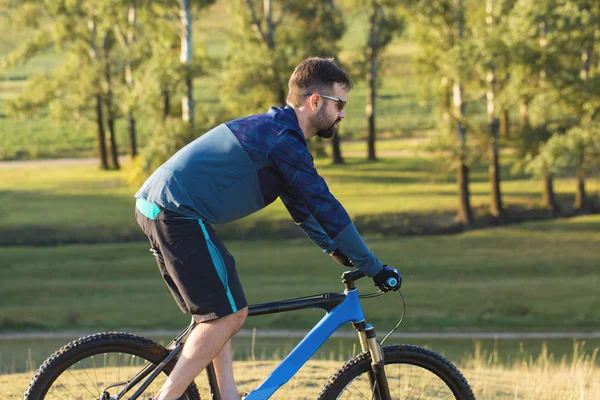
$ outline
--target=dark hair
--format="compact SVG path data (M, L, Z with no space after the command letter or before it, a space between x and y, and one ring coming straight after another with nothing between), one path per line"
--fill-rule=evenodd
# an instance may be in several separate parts
M306 92L327 94L333 87L334 83L339 83L348 91L353 88L353 83L346 73L335 64L332 58L324 58L312 57L304 60L296 67L290 78L288 85L289 89L287 101L290 104L298 107L303 106Z

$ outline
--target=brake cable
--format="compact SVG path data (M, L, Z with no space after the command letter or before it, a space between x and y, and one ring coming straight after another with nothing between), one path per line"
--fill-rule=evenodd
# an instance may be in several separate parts
M401 291L399 289L398 292L402 300L402 307L403 307L401 317L398 323L384 338L380 343L382 346L386 340L397 330L402 323L405 317L406 313L406 304L405 299ZM360 298L373 298L378 297L384 294L386 292L380 291L375 292L362 295L359 295Z

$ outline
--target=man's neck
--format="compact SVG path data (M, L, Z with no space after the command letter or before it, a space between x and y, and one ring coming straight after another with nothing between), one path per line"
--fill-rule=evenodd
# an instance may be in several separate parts
M296 107L292 105L288 105L295 111L298 121L299 125L304 135L306 140L308 140L312 137L316 135L316 130L312 129L309 122L309 115L305 112L304 107Z

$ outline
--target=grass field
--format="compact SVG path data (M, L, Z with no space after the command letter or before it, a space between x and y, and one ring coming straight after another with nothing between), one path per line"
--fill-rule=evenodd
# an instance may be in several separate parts
M402 330L524 330L594 330L600 322L600 299L596 290L600 282L599 266L600 215L564 220L533 223L456 235L369 240L369 245L381 259L402 270L408 314ZM120 329L125 328L179 328L187 324L187 317L180 314L159 276L144 241L124 244L80 245L41 248L23 247L0 247L4 267L0 271L0 331L37 330L45 331L84 328ZM227 245L238 261L238 269L250 304L342 289L339 279L342 270L305 239L288 241L228 241ZM367 319L378 326L389 330L400 315L400 298L393 293L364 303ZM251 318L245 326L299 328L311 327L322 313L317 310ZM362 293L372 291L372 282L361 281Z
M0 170L0 244L30 244L93 243L143 239L132 215L136 188L128 187L121 173L115 171L101 172L93 165L45 165L13 166L5 164ZM317 161L319 171L326 179L333 193L344 205L363 233L371 237L392 234L428 232L440 232L455 225L456 186L452 172L442 170L435 160L427 157L406 156L385 158L377 163L369 163L357 158L348 158L346 165L331 165L325 160ZM273 205L236 223L216 227L223 238L236 239L259 238L295 238L303 236L294 225L282 204L277 200ZM539 206L541 183L522 176L511 176L507 164L502 169L504 202L511 209L534 209ZM477 215L485 217L489 200L489 187L486 168L478 167L471 172L471 200ZM555 186L556 195L566 208L571 207L575 182L570 179L556 179ZM600 188L597 180L589 180L588 190L591 195L597 194Z
M600 395L600 368L597 363L596 353L577 353L569 360L554 360L552 355L544 352L528 360L510 365L497 364L490 358L475 356L459 364L461 371L469 382L477 399L482 400L498 400L502 399L521 400L578 400L597 399ZM309 361L292 380L285 385L276 393L275 398L296 399L314 399L332 374L341 366L341 362L325 361ZM276 361L247 361L234 363L234 371L239 389L248 391L254 388L270 373L277 363ZM31 377L31 373L20 374L0 375L0 385L3 389L3 399L20 399ZM392 368L387 371L390 380L399 382L392 386L393 390L399 390L409 374L404 368L401 375L396 375L396 371ZM203 373L196 383L202 393L208 391ZM117 371L109 370L99 370L98 375L107 377ZM82 376L80 382L86 382L93 373L87 376ZM415 372L414 378L422 377ZM75 375L70 379L78 379ZM409 396L401 398L417 398Z

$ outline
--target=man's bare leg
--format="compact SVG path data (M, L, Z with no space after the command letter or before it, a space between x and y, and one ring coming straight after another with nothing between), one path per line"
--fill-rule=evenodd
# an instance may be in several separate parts
M188 386L192 383L194 379L220 352L224 344L242 327L247 315L247 307L233 314L220 318L198 324L192 331L187 339L179 359L172 372L154 400L174 400L182 396ZM226 396L222 395L224 400L230 400ZM231 357L231 350L229 350L229 357ZM239 398L236 391L235 395Z
M227 341L213 361L214 365L220 393L223 399L234 399L239 400L240 398L234 379L233 373L232 360L231 339Z

